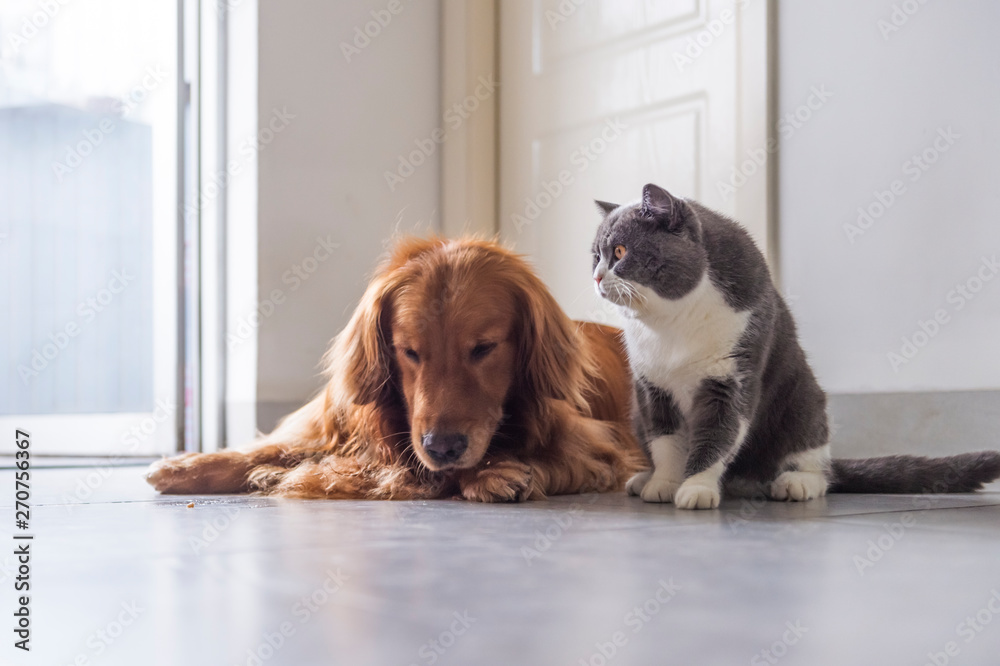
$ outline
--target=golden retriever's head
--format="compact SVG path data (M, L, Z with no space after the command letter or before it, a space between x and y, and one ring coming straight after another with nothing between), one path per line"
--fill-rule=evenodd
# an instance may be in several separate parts
M527 420L544 408L544 399L565 399L584 411L583 378L575 327L523 260L494 243L476 240L407 239L400 241L369 287L347 327L338 338L327 356L333 391L339 399L358 405L376 404L387 423L400 422L401 415L409 425L408 442L419 461L430 470L465 469L478 465L486 453L501 423L512 418L511 404L519 405L515 417Z

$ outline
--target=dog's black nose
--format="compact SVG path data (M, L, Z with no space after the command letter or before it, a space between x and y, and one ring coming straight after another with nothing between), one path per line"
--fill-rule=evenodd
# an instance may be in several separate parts
M423 435L422 444L425 450L436 463L447 464L455 461L467 450L468 442L466 435L454 433L442 434L430 432Z

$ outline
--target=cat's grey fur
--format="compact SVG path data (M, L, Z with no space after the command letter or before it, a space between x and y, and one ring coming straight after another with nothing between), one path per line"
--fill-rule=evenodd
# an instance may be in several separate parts
M831 492L916 493L972 491L1000 476L1000 452L986 452L931 459L908 455L864 460L830 460L826 399L799 344L791 312L772 283L765 259L749 235L739 224L693 201L678 198L649 183L639 201L623 206L597 201L604 216L593 243L595 284L599 294L618 306L626 318L625 337L635 381L637 434L655 468L631 479L628 490L648 501L673 502L683 508L715 508L723 491L736 495L763 493L773 499L807 500ZM618 245L625 250L620 260L614 256Z

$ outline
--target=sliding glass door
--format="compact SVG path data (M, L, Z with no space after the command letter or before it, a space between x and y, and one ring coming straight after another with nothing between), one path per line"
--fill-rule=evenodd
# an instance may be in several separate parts
M182 174L181 122L185 101L179 81L179 24L177 3L160 0L76 0L72 3L39 3L34 0L5 0L0 6L0 35L4 36L0 64L0 317L0 433L12 433L15 427L32 432L34 453L58 455L135 455L175 452L184 412L178 369L184 366L178 344L181 321L179 306L179 184ZM0 436L0 454L12 451L13 437Z

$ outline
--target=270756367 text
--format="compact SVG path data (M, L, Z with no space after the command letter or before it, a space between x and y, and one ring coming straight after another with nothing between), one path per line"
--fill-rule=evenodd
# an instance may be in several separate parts
M30 651L31 626L30 619L30 569L31 545L33 536L27 533L30 523L30 433L17 429L15 436L16 451L15 456L15 526L19 533L15 530L13 551L17 564L17 574L14 578L15 601L14 622L15 648Z

